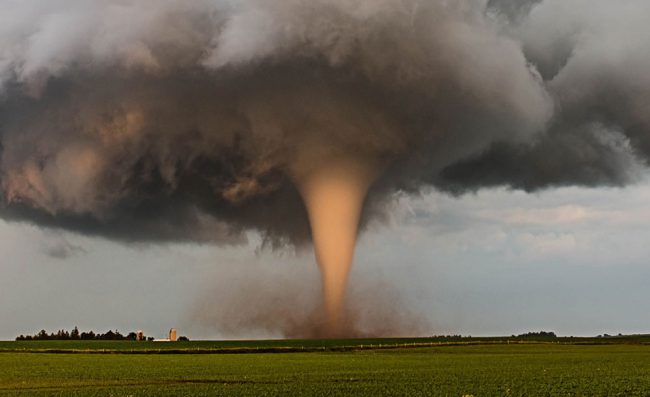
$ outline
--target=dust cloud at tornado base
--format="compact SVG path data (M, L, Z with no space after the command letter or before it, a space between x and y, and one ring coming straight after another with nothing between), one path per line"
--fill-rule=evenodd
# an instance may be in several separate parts
M247 338L319 338L332 336L327 317L323 315L322 298L315 290L319 282L318 272L294 264L282 267L282 271L259 265L253 265L254 271L240 268L230 272L219 271L214 278L201 287L195 300L181 319L198 333L211 337L242 339ZM389 278L375 273L365 274L353 273L339 319L339 334L348 337L373 337L430 335L436 324L431 319L413 310L403 291L395 287Z

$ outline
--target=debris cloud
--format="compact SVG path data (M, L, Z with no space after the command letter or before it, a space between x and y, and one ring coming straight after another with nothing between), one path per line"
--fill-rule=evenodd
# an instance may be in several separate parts
M374 274L352 277L347 299L341 309L338 334L333 334L323 313L322 301L318 295L313 293L313 285L319 281L306 268L297 268L290 272L279 272L264 266L257 266L254 273L241 269L223 274L201 290L184 321L191 325L195 331L210 337L227 338L320 338L336 336L343 337L401 337L430 335L433 326L429 318L412 310L407 299L392 282Z

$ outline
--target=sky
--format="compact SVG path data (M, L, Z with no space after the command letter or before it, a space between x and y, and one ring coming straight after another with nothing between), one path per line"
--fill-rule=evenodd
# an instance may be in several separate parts
M501 188L455 197L431 191L419 197L401 196L385 221L372 223L360 238L350 282L351 290L364 284L378 300L387 293L395 294L414 315L428 321L427 335L442 334L487 335L508 335L537 330L551 330L562 335L587 335L648 332L650 325L643 306L650 298L649 282L650 224L650 179L625 188L561 188L533 194ZM252 301L259 305L272 302L289 285L294 288L298 279L304 286L303 294L319 294L318 274L311 251L263 248L258 235L248 233L248 242L237 247L190 244L127 245L56 230L48 230L25 224L0 222L0 267L0 339L12 339L18 335L77 326L81 329L129 331L142 328L147 334L161 338L171 326L191 338L277 337L281 335L263 330L229 334L209 316L197 316L197 308L223 310L240 287L266 288L263 300ZM373 310L366 302L363 310ZM380 286L390 285L390 292Z
M142 331L159 338L172 328L193 339L336 335L342 329L353 334L417 334L505 335L544 330L567 336L650 332L641 302L647 302L650 175L650 28L650 3L646 0L311 0L81 1L0 0L0 217L0 339L60 329ZM362 224L344 310L340 310L340 285L345 279L358 215ZM325 326L320 315L321 283L310 240L313 236L325 284Z

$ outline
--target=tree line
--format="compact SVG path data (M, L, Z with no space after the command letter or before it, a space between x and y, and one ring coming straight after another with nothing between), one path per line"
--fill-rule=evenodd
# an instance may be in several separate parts
M76 326L71 331L63 330L59 330L55 333L53 332L48 334L48 331L42 330L34 335L21 335L16 337L16 341L45 340L101 340L134 341L138 340L136 332L131 332L126 335L121 334L118 330L114 331L110 330L104 333L96 333L92 331L84 332L80 332ZM151 341L155 338L146 336L141 339Z
M538 332L530 332L522 334L517 335L516 338L557 338L557 336L554 332L550 331L540 331ZM515 337L514 334L513 337Z

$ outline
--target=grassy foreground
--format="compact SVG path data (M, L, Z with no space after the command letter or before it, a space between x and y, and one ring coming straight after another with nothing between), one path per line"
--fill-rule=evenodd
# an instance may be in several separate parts
M500 344L444 346L408 349L295 352L280 354L259 353L239 354L58 354L18 351L12 352L6 347L16 343L6 341L0 348L6 348L0 355L0 396L209 396L216 395L269 396L280 395L331 396L342 395L465 396L650 396L650 346L630 344L584 345L558 344ZM42 342L68 344L72 342Z

